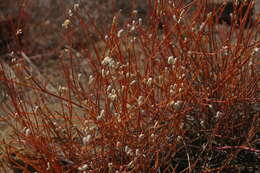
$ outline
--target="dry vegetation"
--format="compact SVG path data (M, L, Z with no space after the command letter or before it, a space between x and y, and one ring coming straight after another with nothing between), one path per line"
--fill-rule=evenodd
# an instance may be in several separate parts
M30 9L35 6L34 1L24 1L23 11L30 17L26 18L32 26L24 33L23 44L19 52L6 55L11 61L1 61L1 87L3 102L0 106L2 116L0 120L6 126L1 136L0 155L2 172L30 172L51 173L72 172L102 172L106 173L121 172L153 172L157 173L180 172L259 172L260 153L259 108L259 58L260 54L259 29L259 14L251 15L254 1L233 6L233 14L229 19L231 25L226 25L223 17L226 7L224 3L208 10L206 0L195 0L191 3L180 0L170 1L133 1L126 3L112 0L108 2L100 0L66 5L64 1L56 1L57 5L49 15L56 16L52 18L42 17L38 19L39 23L35 22L37 18ZM68 7L62 17L55 13L63 10L61 7ZM38 14L45 14L43 9L39 9Z

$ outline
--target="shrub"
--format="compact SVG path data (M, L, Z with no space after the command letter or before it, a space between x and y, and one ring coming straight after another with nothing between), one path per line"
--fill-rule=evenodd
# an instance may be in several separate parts
M29 69L32 64L23 64L18 72L25 75L23 80L11 79L5 70L3 76L10 100L2 108L9 115L1 118L12 127L13 133L7 143L3 140L5 153L3 158L14 168L21 170L45 172L227 172L240 170L244 167L255 167L259 159L259 111L257 106L258 94L257 56L259 56L259 41L255 40L259 17L252 22L251 28L245 28L245 19L237 26L236 18L232 19L231 26L219 25L215 24L216 13L200 13L205 8L205 4L198 0L187 4L182 1L147 1L148 10L145 25L142 18L136 18L137 11L133 11L132 15L123 25L119 25L120 15L115 15L108 32L101 32L89 14L82 16L80 6L75 4L70 14L63 24L64 36L67 43L59 58L60 67L58 75L62 75L62 80L54 83ZM73 50L74 38L88 39L94 33L98 41L89 46L83 45ZM21 87L29 91L19 93ZM195 10L189 10L196 4ZM27 55L21 54L25 60Z

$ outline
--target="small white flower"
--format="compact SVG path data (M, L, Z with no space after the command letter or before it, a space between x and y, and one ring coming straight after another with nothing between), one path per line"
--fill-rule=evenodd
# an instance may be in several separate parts
M172 101L168 104L174 108L174 109L179 110L182 105L182 101L178 100L179 101L174 102L176 101Z
M67 29L71 23L72 22L68 19L67 19L63 22L62 27L66 29Z
M134 80L130 82L130 86L136 83L136 80Z
M106 56L101 63L101 64L105 66L108 65L110 67L115 67L115 61L110 57Z
M260 48L256 47L252 50L254 51L250 54L255 55L258 53L259 53L260 49Z
M37 104L34 108L34 112L37 113L39 109L39 106Z
M82 73L79 73L78 76L78 80L79 82L82 76Z
M139 140L140 142L143 138L144 140L144 134L143 133L139 135Z
M108 163L108 168L111 170L113 166L113 163L111 162Z
M131 149L127 146L125 146L125 149L124 149L126 153Z
M51 169L50 162L47 162L47 166L46 170L50 170Z
M183 139L182 136L177 136L177 141L179 142Z
M212 12L210 12L207 14L207 18L210 18L212 16Z
M17 58L12 58L11 61L13 63L15 63L17 60Z
M122 35L124 31L123 29L120 29L117 34L117 36L119 39Z
M154 80L150 77L149 79L148 77L146 84L149 86L151 86L153 81Z
M63 92L67 91L68 88L64 86L59 86L58 90L60 91L58 92Z
M105 69L102 69L101 71L101 75L104 79L106 77L106 73Z
M116 144L116 148L119 149L121 146L121 142L118 141Z
M137 100L137 102L139 106L143 103L144 99L144 97L143 96L139 96Z
M127 146L125 146L125 151L127 155L132 156L133 156L134 153L133 152L131 148Z
M112 89L111 93L108 94L108 98L112 100L113 101L114 101L118 98L117 97L115 89Z
M175 83L174 85L170 85L170 94L174 94L177 86Z
M133 25L130 30L132 32L136 30L134 29L136 29L134 25Z
M160 122L156 121L153 127L153 128L157 128L159 124L159 123Z
M29 128L25 128L25 136L29 136L31 133L30 129Z
M177 22L177 19L176 15L173 15L173 20Z
M132 13L136 15L138 12L137 10L133 10Z
M138 156L142 155L141 154L140 150L138 149L135 150L135 155Z
M223 113L219 111L218 111L215 116L216 120L217 119L221 117L222 114L223 116Z
M91 139L92 136L90 134L88 135L84 137L83 136L82 142L83 140L83 145L85 145L89 143Z
M110 61L114 60L110 57L106 56L101 63L103 65L108 65L110 63L112 62Z
M134 167L135 162L133 161L132 161L127 165L128 169L133 169Z
M73 13L71 9L68 11L69 16L72 17L73 15Z
M106 90L108 94L111 90L113 88L111 87L113 86L109 85L108 86Z
M100 120L104 118L105 116L105 111L103 110L102 109L98 117L97 116L97 120Z
M205 27L206 23L204 21L200 26L199 30L201 30Z
M91 85L89 84L93 84L91 83L95 80L94 79L93 75L90 75L89 78L88 84Z
M73 7L74 11L77 11L79 8L79 4L77 3L75 3Z
M181 130L182 128L183 130L184 124L182 121L179 126Z
M16 35L18 36L22 34L23 33L22 28L21 30L20 28L16 30ZM12 55L12 54L11 53L11 55Z
M122 85L121 90L119 90L123 93L125 91L126 87L127 86Z
M86 164L85 164L80 167L78 167L79 172L80 171L84 171L88 169L90 167Z
M189 115L186 115L187 120L192 121L194 121L195 120L193 116Z
M138 24L141 25L142 25L142 18L139 18L138 20Z
M200 125L203 127L205 127L205 121L204 120L200 120Z

